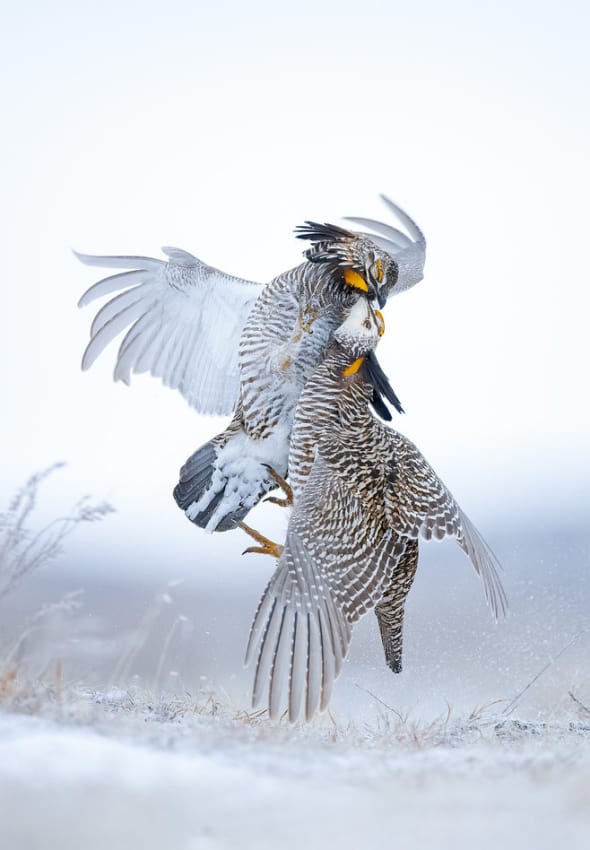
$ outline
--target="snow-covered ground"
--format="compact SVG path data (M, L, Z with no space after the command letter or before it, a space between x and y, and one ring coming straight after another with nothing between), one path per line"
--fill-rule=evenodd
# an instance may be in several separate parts
M586 525L558 528L555 524L496 536L512 610L506 622L494 623L483 601L479 584L454 547L426 547L406 611L404 673L394 677L385 666L375 617L365 617L355 629L350 655L338 680L328 714L309 725L270 724L263 714L250 713L251 671L242 669L244 646L253 611L272 564L239 560L240 535L207 542L198 537L186 553L158 549L150 538L130 537L127 551L113 544L106 524L65 561L27 574L0 603L0 850L224 850L228 848L393 848L398 850L579 849L590 847L590 704L588 603L590 599L590 552Z
M518 848L586 850L590 843L590 723L573 717L549 724L529 723L484 711L473 718L439 718L431 723L403 720L387 709L370 725L338 725L328 716L311 726L272 725L262 718L224 709L213 698L153 704L144 694L69 694L46 701L35 716L12 713L0 714L0 846L5 850L165 850L223 850L227 848L455 848Z

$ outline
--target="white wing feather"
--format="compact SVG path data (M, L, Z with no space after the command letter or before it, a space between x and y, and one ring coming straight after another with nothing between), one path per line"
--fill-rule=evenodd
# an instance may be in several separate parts
M110 342L126 330L118 354L113 378L129 384L131 373L149 372L171 388L179 390L189 403L201 413L227 415L234 410L239 394L238 345L242 330L252 307L263 288L261 284L230 276L207 265L187 252L173 248L163 248L170 261L134 256L110 257L75 254L86 265L129 270L103 279L88 289L79 301L80 307L106 295L117 292L97 313L91 327L91 338L83 356L82 368L87 370Z

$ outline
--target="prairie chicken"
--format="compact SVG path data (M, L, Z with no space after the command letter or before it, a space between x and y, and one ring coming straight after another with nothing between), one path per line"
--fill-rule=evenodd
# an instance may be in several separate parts
M141 257L99 257L77 254L84 264L128 269L96 283L79 299L81 307L104 295L124 290L101 307L92 324L90 341L83 356L82 369L87 369L115 336L126 330L118 352L114 378L128 383L132 372L150 372L172 388L178 389L200 414L234 414L227 428L192 454L182 468L173 496L192 522L211 531L233 529L262 497L277 485L268 467L285 477L293 415L300 392L351 306L360 298L384 303L388 297L422 280L426 239L413 220L390 200L382 198L408 233L370 219L352 219L375 233L355 232L331 225L308 222L297 229L298 237L312 242L301 265L279 275L266 286L230 276L211 267L184 251L165 247L169 262ZM378 413L391 418L381 398L383 390L391 403L400 406L373 360L373 400Z
M403 607L417 567L419 536L428 540L454 536L482 579L487 599L495 615L505 612L506 598L497 572L498 562L486 543L416 447L408 439L377 420L369 410L373 384L367 378L363 364L374 349L384 328L382 315L365 301L359 301L335 333L328 352L306 383L295 412L289 460L289 473L294 505L277 567L262 597L252 625L246 661L256 660L253 691L253 705L267 704L271 717L278 717L285 706L292 722L303 712L306 719L325 708L347 652L354 623L373 607L378 617L387 664L397 673L401 668Z

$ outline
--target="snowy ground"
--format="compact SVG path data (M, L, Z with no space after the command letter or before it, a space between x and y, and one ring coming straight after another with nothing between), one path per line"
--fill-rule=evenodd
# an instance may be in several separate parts
M325 847L464 848L587 848L590 844L590 721L579 720L580 708L558 724L528 723L487 710L471 718L442 717L430 723L403 720L387 709L371 725L337 725L329 716L310 727L270 724L261 717L227 711L212 698L152 704L145 695L68 693L19 706L35 714L0 714L0 846L5 850L129 850L138 846L146 850L202 850L232 848Z
M162 552L148 532L121 548L98 526L93 546L85 539L70 558L27 575L9 595L0 596L0 850L224 850L228 848L392 848L396 850L587 849L590 845L590 549L586 524L575 527L522 530L496 538L511 604L509 619L495 624L483 602L480 586L454 547L426 547L406 611L404 672L396 677L385 667L375 618L369 615L356 626L350 656L337 683L329 713L308 726L274 725L248 708L252 672L242 668L244 646L253 611L272 563L238 560L243 541L228 534L209 548L192 534L198 547Z

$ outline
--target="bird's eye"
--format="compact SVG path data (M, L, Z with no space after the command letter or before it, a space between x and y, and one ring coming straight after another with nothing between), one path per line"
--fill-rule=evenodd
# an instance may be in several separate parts
M363 326L368 330L372 329L371 328L371 324L369 320L367 319L366 318L363 322Z
M374 269L373 273L376 280L381 283L383 279L383 266L381 260L377 260L374 265L373 269Z

